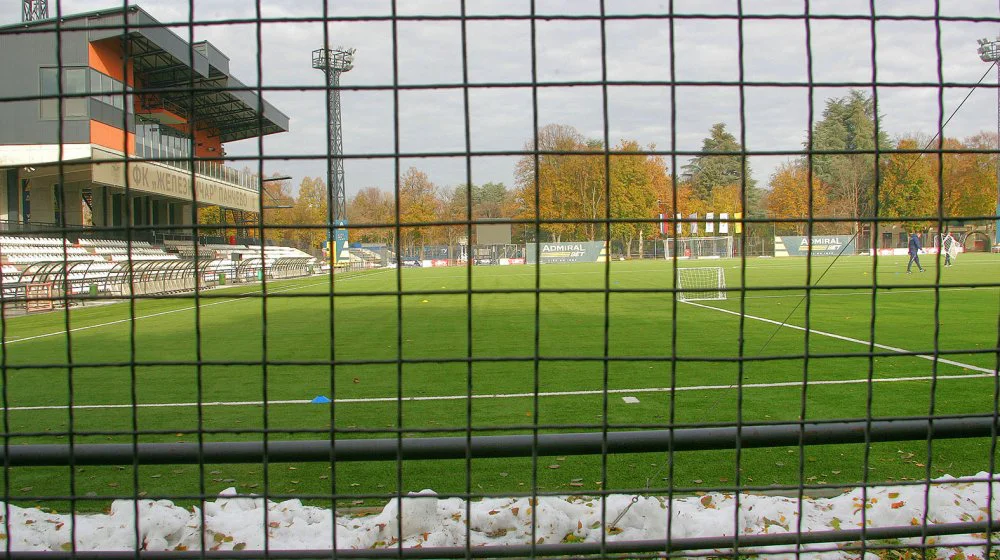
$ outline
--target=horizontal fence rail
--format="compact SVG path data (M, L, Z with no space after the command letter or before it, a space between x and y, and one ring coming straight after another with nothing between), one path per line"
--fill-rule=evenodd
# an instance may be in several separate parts
M1000 418L940 418L918 420L835 422L817 424L726 427L722 428L679 428L672 430L655 430L523 435L459 437L424 437L294 441L175 443L101 444L39 444L6 446L0 453L4 464L12 466L171 464L337 461L385 461L578 455L618 453L677 452L700 450L859 443L988 437L1000 430Z

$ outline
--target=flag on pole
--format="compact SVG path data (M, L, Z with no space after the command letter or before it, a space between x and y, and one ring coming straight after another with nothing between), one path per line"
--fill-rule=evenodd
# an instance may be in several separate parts
M675 229L675 230L678 235L682 233L682 214L678 213L676 214Z
M668 234L667 227L667 215L663 213L658 214L659 224L659 229L661 234L664 235Z
M728 213L720 213L719 218L719 234L726 234L729 232Z
M698 213L693 213L688 217L692 220L690 226L690 233L693 235L698 232L698 223L697 221L698 217Z
M714 212L708 212L706 215L705 233L714 233L715 229L714 218Z
M735 233L739 234L742 233L743 227L742 219L743 215L741 212L733 213L734 219L734 227Z

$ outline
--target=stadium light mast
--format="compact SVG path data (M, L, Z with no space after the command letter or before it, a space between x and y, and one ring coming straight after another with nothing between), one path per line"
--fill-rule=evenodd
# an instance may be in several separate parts
M353 57L356 50L339 47L335 49L322 48L312 52L312 67L324 71L327 79L328 123L329 127L328 136L329 153L328 172L328 182L331 194L330 201L332 222L337 228L334 233L333 263L337 262L346 249L348 238L347 230L342 228L347 223L345 185L344 180L340 90L340 75L351 70L353 66Z
M48 12L48 5L47 0L23 0L22 5L22 22L28 22L38 20L46 19L49 17Z
M998 151L996 168L997 176L997 201L994 244L1000 244L1000 34L994 40L983 38L978 40L979 47L978 52L982 61L986 62L990 62L997 66L997 83L998 87L997 94L997 108L998 110L997 117Z

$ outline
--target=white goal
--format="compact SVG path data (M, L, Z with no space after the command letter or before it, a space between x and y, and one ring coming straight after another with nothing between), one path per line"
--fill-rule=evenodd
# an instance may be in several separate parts
M935 237L935 246L940 248L942 253L948 253L952 260L956 260L963 244L954 237L949 235L943 237L938 233Z
M713 300L727 300L727 295L724 270L720 267L683 267L677 269L677 300L682 301Z
M672 259L676 254L677 258L728 258L733 256L733 236L717 236L713 237L669 238L664 240L664 254L666 259Z

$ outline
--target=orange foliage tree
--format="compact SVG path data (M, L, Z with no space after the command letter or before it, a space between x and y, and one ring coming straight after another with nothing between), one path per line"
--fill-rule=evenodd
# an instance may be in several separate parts
M793 231L800 236L807 233L809 217L823 217L828 215L829 201L828 189L814 173L810 184L808 167L799 162L783 163L772 176L770 182L770 189L765 198L764 205L770 217L781 219L802 220L791 222L785 222L775 228L779 230ZM825 229L819 224L814 224L814 231ZM810 205L810 190L812 195L812 200Z

